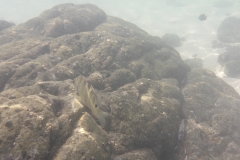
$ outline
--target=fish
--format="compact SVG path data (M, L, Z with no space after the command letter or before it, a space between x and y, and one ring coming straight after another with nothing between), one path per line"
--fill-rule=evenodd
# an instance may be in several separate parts
M179 126L178 137L177 146L175 147L175 151L180 150L178 149L182 146L180 145L183 145L185 138L186 134L186 130L187 120L186 119L182 119Z
M78 100L79 98L80 103L81 103L89 108L93 114L99 121L102 127L105 128L106 126L106 119L109 115L108 113L101 110L99 109L102 107L102 103L101 103L99 98L92 86L87 80L84 76L80 75L74 79L75 96L79 96L73 100Z
M203 21L207 19L207 15L203 14L202 14L197 18L201 21Z

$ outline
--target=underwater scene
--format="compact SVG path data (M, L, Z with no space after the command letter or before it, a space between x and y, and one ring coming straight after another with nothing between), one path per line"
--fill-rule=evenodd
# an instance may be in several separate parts
M240 0L151 0L147 1L137 0L128 1L98 0L0 0L0 154L0 160L240 160L240 4Z

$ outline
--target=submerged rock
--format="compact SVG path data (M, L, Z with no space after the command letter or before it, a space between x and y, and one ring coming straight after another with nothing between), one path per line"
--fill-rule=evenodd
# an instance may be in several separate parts
M217 31L217 36L219 41L226 43L239 43L240 41L240 18L234 17L228 17L226 18L225 18L218 28Z
M202 68L203 67L203 63L201 58L198 58L194 57L196 58L187 59L186 58L185 63L192 69Z
M63 82L42 82L31 86L14 89L9 89L0 93L0 99L1 103L0 107L1 111L1 126L0 130L2 142L0 146L0 159L47 159L52 158L60 147L72 133L72 132L75 127L76 122L82 114L84 110L83 106L75 107L71 105L72 98L71 96L73 84L71 80L68 80Z
M4 29L8 28L15 25L14 23L8 22L4 20L0 20L0 31Z
M110 159L111 153L111 146L108 140L107 133L103 130L97 125L89 114L85 113L77 123L71 137L69 138L68 139L60 149L58 153L54 159L57 160L82 159L86 159L105 160Z
M103 103L111 109L110 117L111 121L109 128L111 132L109 136L110 141L113 143L113 153L117 155L121 154L125 154L137 148L148 148L152 149L153 153L159 158L171 155L175 146L177 145L178 123L181 116L179 111L183 98L180 90L177 85L177 81L173 79L163 79L160 81L156 81L143 78L144 79L139 79L133 83L128 84L113 92L103 95ZM165 147L161 147L163 143Z
M151 150L143 149L139 150L136 150L119 156L117 156L113 159L116 160L131 159L145 160L147 159L148 160L158 160L157 158Z
M212 150L238 158L238 127L227 121L239 124L238 119L234 114L239 114L237 106L239 98L229 86L219 80L210 71L195 70L188 74L190 69L181 58L179 53L159 38L148 34L133 24L115 17L108 16L95 5L87 4L82 5L62 4L45 11L38 16L20 25L5 29L0 32L0 107L1 111L0 132L0 159L70 159L74 160L81 159L102 159L106 160L127 158L134 159L158 159L167 160L177 158L176 146L179 152L184 151L184 146L189 147L188 154L191 155L195 154L195 150L191 150L191 126L197 127L194 121L211 123L216 132L216 142L222 142L220 147L211 143ZM78 85L74 85L72 80L80 75L84 76L93 87L95 92L102 104L99 109L109 113L105 128L101 128L98 117L74 97ZM179 132L179 124L184 117L187 122L186 130L190 137L183 141L183 146L179 142L179 137L184 137L183 132ZM204 112L216 103L216 118L210 118L214 111ZM218 123L218 114L224 117L226 113L227 119ZM226 105L230 106L229 112L223 112L221 108ZM192 107L198 115L194 118L191 111ZM201 146L202 141L196 141L196 146L206 147ZM227 144L224 140L226 133L229 140ZM83 92L79 87L77 92ZM235 155L229 154L234 150ZM231 128L224 128L225 124ZM212 100L207 97L214 96ZM209 80L205 84L203 80ZM227 146L226 150L222 149Z
M102 10L93 5L88 4L84 5L63 4L57 6L22 24L2 31L0 37L0 86L1 90L0 99L2 110L1 134L3 142L0 146L4 152L0 153L1 159L8 158L12 159L16 158L49 159L77 159L81 158L92 159L111 159L111 157L139 157L139 148L145 147L144 153L146 157L151 155L154 159L173 157L172 152L177 143L178 125L181 116L179 111L183 98L178 85L183 79L189 70L188 66L183 62L178 52L163 42L160 38L151 36L133 24L114 17L107 16ZM76 89L73 84L73 79L82 74L94 88L103 106L99 106L101 110L110 114L105 127L106 133L99 125L98 117L77 100L73 98ZM77 89L79 93L82 89Z
M174 47L178 47L182 46L181 38L176 34L172 34L168 33L164 35L163 34L162 39L166 42L171 46Z
M41 13L38 17L33 18L22 24L17 26L10 29L5 29L2 33L0 37L0 44L4 44L10 42L14 40L24 39L28 37L53 37L55 38L63 35L89 31L93 30L94 28L106 20L106 15L104 11L100 9L96 6L91 4L81 4L75 5L71 3L61 4L54 7Z
M107 80L110 87L114 90L115 90L120 87L124 85L135 81L136 79L136 78L135 74L130 71L126 69L118 69L120 70L115 70Z
M240 97L233 88L228 85L221 79L215 76L214 72L203 69L197 69L190 72L187 76L185 81L185 85L182 90L185 98L185 103L183 106L183 111L185 114L187 119L186 134L185 140L179 156L179 160L190 159L217 159L221 160L230 159L240 159L240 128L238 124L240 123L240 116L239 118L240 110Z
M228 47L227 48L227 52L223 53L218 56L218 63L225 69L223 70L226 75L233 78L240 78L240 46L236 46L230 47L232 46Z

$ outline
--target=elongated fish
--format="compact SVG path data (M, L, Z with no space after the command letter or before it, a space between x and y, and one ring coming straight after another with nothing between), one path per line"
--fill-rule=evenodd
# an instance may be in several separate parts
M104 112L98 108L102 106L102 105L99 99L92 86L89 84L84 76L81 75L74 79L74 85L77 97L78 96L79 96L80 102L87 106L92 112L100 122L101 126L104 127L106 126L106 120L104 120L108 117L108 113Z

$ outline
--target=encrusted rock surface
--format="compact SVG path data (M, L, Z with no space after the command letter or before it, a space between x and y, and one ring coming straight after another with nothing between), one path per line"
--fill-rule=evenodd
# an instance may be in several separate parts
M81 118L75 127L75 128L71 136L60 149L57 155L54 159L59 160L80 159L78 158L85 159L92 159L103 160L110 159L111 155L111 147L109 142L107 136L106 132L102 130L100 126L98 126L89 114L85 113Z
M127 153L116 157L115 156L114 160L132 159L144 160L148 159L149 160L158 160L157 158L151 150L145 149L140 149L142 150L137 150L130 152Z
M222 145L224 149L214 143L210 144L213 150L221 154L211 155L213 159L224 153L235 158L239 156L239 127L234 124L239 124L239 118L234 115L239 114L239 97L230 86L221 81L208 71L196 70L189 73L190 69L181 58L179 53L159 38L150 35L133 24L115 17L108 16L95 5L87 4L80 5L68 4L61 4L43 12L38 16L20 25L3 29L0 33L0 159L37 159L59 160L70 159L74 160L83 159L113 160L126 159L159 159L164 160L186 158L181 151L186 149L189 157L194 157L196 153L192 144L192 137L199 139L199 134L191 134L191 128L195 129L197 123L211 124L216 131L217 142ZM96 91L102 104L101 110L109 113L106 128L101 128L97 119L88 108L74 100L75 89L72 80L82 74ZM179 136L179 125L182 118L187 118L186 137ZM215 104L220 108L206 114L203 109ZM205 132L207 140L214 138L210 132ZM191 110L193 107L199 115L193 118ZM202 141L196 141L196 146L201 145ZM219 116L227 119L218 121ZM227 124L230 128L223 128ZM203 108L201 103L206 103ZM210 96L214 96L210 102ZM199 84L196 88L195 83Z
M0 159L48 159L54 156L56 152L59 148L72 133L76 123L85 110L84 110L83 106L76 106L72 105L73 84L71 79L66 81L44 82L36 83L35 85L22 87L15 89L9 89L1 92L0 96L1 124L0 133L1 131Z
M114 17L107 17L103 11L95 6L88 4L84 5L62 4L44 12L38 17L32 19L20 25L3 30L0 37L0 57L1 61L0 78L2 118L1 147L2 147L1 158L38 159L85 159L109 159L115 155L128 154L132 157L136 154L129 154L145 146L147 153L159 158L171 155L177 142L178 122L181 118L179 111L183 100L178 83L182 81L189 69L187 65L182 61L178 52L167 45L160 38L151 36L133 24ZM102 90L98 94L103 105L102 110L107 111L110 115L106 132L99 127L95 117L84 107L73 102L74 87L71 80L80 75L85 75L95 89ZM91 116L84 114L87 110ZM24 146L25 142L29 145Z
M185 85L182 91L183 91L186 103L183 106L183 111L186 116L187 120L186 131L186 135L182 150L181 151L181 155L179 159L199 159L203 160L207 159L232 160L240 158L240 125L239 127L240 119L239 115L240 113L240 101L239 96L233 88L228 85L221 79L215 76L215 74L211 71L203 69L197 69L190 72L187 76L185 81Z
M113 153L118 155L133 150L131 149L147 147L151 149L156 155L159 158L172 153L177 141L178 129L178 123L181 119L180 112L181 103L183 102L183 98L179 88L178 88L176 79L163 79L160 81L153 81L149 79L140 79L135 82L124 86L113 92L106 94L108 95L104 98L104 105L111 107L111 123L109 129L111 132L108 137L113 144Z

